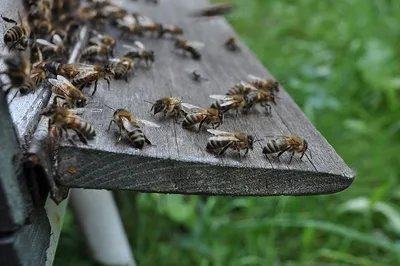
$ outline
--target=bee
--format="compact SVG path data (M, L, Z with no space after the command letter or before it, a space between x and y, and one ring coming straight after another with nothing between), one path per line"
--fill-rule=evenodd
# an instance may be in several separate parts
M239 51L240 49L239 44L238 46L238 41L236 37L230 37L224 44L224 45L227 50L235 52L235 51Z
M201 59L201 55L199 51L196 49L198 49L204 46L204 44L198 42L194 42L185 40L178 40L180 39L176 40L175 45L174 44L175 49L182 50L184 54L185 53L189 53L194 60L199 60Z
M42 52L45 57L60 56L66 56L67 52L67 48L65 47L64 42L59 35L55 35L53 39L55 43L52 43L44 39L37 39L36 41L38 44L43 46L42 51Z
M131 58L127 57L121 57L121 58L116 60L118 61L113 65L111 73L112 72L116 80L125 78L126 81L128 81L128 72L134 68L135 64L133 60Z
M267 91L273 93L278 93L279 91L279 82L269 78L263 79L252 75L248 75L248 76L251 80L249 83L258 89Z
M207 129L208 132L215 136L209 138L206 148L209 151L219 151L217 156L221 156L228 148L230 148L237 151L240 157L241 155L240 150L245 150L244 156L248 154L249 149L253 150L253 145L255 141L253 136L240 132L226 132L213 129Z
M32 63L32 65L39 64L41 64L43 60L43 56L39 46L36 42L36 40L35 40L30 50L30 60Z
M6 95L13 88L17 88L27 84L28 80L29 80L31 68L31 64L27 56L22 52L13 52L5 56L3 60L6 67L6 71L0 72L0 74L7 75L11 83L2 84L1 87L3 90L6 86L5 93Z
M267 155L268 154L278 153L277 157L279 157L285 152L290 152L291 154L290 161L289 159L289 164L290 164L295 153L302 153L300 158L301 160L305 153L308 148L308 144L307 141L300 137L296 136L282 136L277 138L276 138L267 142L263 149L263 154Z
M147 50L144 45L140 42L135 40L134 45L137 47L133 47L128 45L123 45L124 48L130 49L130 51L126 53L123 57L131 58L134 59L138 59L138 60L137 64L139 64L142 59L146 62L147 67L151 67L151 65L154 61L155 57L154 51L152 50Z
M72 130L76 133L79 138L81 142L87 145L87 139L89 140L93 139L96 135L94 127L90 123L83 119L79 116L73 113L69 109L52 104L45 108L40 114L50 118L49 123L49 133L52 127L58 128L60 133L61 138L64 131L67 139L74 145L75 145L73 141L69 138L68 129Z
M34 32L38 35L43 37L49 34L50 34L53 29L53 25L52 25L51 21L47 20L43 19L45 20L41 20L34 24Z
M150 33L150 35L153 35L153 33L156 33L158 37L161 37L163 30L163 25L159 23L153 23L155 24L143 25L138 25L140 29L140 31L148 33Z
M28 18L29 21L32 21L36 19L43 19L50 20L51 18L51 5L49 1L45 1L41 0L43 1L37 1L37 3L32 3L32 4L29 9Z
M35 83L32 79L28 79L23 85L19 87L19 91L21 95L27 95L27 94L35 92L35 91L37 87Z
M182 35L184 32L182 28L172 25L162 25L161 29L158 34L158 36L159 38L165 36L163 35L168 34L172 36Z
M110 49L114 49L116 44L116 40L112 37L108 35L103 35L96 31L94 31L92 32L96 35L95 36L89 39L89 44L94 45L104 45L110 47Z
M91 84L93 81L95 84L94 90L91 95L92 97L95 93L97 89L97 84L99 79L103 79L107 81L108 89L110 88L110 80L107 75L111 73L111 71L108 66L98 65L94 65L92 66L88 65L85 67L80 67L79 69L80 73L76 76L74 78L71 82L73 85L81 89L82 90L85 86Z
M211 107L219 110L225 113L226 112L232 109L232 110L236 110L236 115L238 115L239 111L248 109L247 108L248 100L247 101L246 95L238 94L234 95L210 95L210 98L217 100L217 101L212 104Z
M19 16L20 23L18 23L14 20L6 17L1 16L1 17L5 22L14 24L14 26L7 30L5 34L3 39L5 43L9 50L12 50L19 45L25 50L27 48L32 45L32 41L28 36L28 31L24 25L21 17L19 11L18 13L18 18Z
M47 77L47 74L45 70L42 66L39 65L32 68L30 72L30 78L34 83L37 87L38 86L45 82Z
M187 113L183 108L182 104L182 100L180 98L172 97L164 97L160 99L159 99L155 102L154 103L146 101L144 101L152 104L151 111L155 110L154 111L154 116L158 113L163 112L164 114L164 118L169 114L173 114L174 118L176 118L181 115L185 117Z
M208 108L204 109L190 104L185 103L181 103L183 107L187 108L193 112L186 115L182 123L183 128L186 128L191 127L197 124L199 124L199 126L197 132L201 132L200 131L203 125L207 125L205 126L211 125L213 129L217 128L218 127L222 124L223 124L224 117L224 113L220 110L213 108Z
M119 128L119 135L117 139L116 144L120 142L122 138L122 129L126 132L128 136L130 141L135 148L142 149L145 143L152 145L149 139L145 135L140 127L138 121L148 126L153 127L159 127L159 125L149 121L135 118L132 113L126 110L122 109L116 109L113 115L113 119L110 122L107 131L111 131L110 130L112 123L115 123Z
M93 60L95 56L103 56L108 57L112 55L113 51L113 49L109 46L104 44L101 44L97 45L93 45L89 46L82 51L81 53L81 57L85 59Z
M54 99L54 103L57 103L57 99L61 99L65 100L63 107L65 106L70 108L75 107L83 107L87 105L88 103L87 99L86 99L81 91L74 86L64 77L60 75L57 75L57 79L48 79L48 80L53 86L52 91L57 95Z
M121 30L120 38L123 38L127 36L128 34L132 34L142 36L143 34L143 26L139 24L137 24L135 18L132 16L126 16L122 19L117 19L116 22L116 27Z
M208 81L208 79L203 77L199 72L198 70L192 70L194 71L190 72L190 75L193 80L197 82L200 82L201 80Z
M233 95L240 94L245 95L249 93L254 90L257 90L254 86L249 83L241 81L241 82L236 83L228 92L227 95Z
M268 103L272 102L275 106L276 105L275 96L273 93L262 90L255 90L257 91L253 91L246 95L247 104L246 107L247 110L251 108L254 104L259 104L263 107L264 107L268 114L272 113L271 112L271 105Z
M73 79L75 77L79 74L79 70L72 64L66 64L53 61L49 61L51 62L47 62L43 65L46 70L54 75L61 75L69 79Z
M202 17L211 17L224 15L229 13L233 10L234 6L234 5L228 2L223 2L225 3L219 3L211 5L205 8L194 12L193 15L193 16Z

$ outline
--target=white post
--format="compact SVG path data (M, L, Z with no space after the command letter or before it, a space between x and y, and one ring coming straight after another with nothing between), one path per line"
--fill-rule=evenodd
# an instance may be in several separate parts
M105 265L114 265L135 266L134 258L120 218L118 210L111 192L106 190L95 190L73 189L71 193L71 202L77 218L80 224L94 259L98 262Z

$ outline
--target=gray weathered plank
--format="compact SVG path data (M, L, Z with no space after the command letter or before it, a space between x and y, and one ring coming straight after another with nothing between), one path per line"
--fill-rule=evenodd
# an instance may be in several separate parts
M298 134L307 140L313 155L311 160L308 154L300 161L297 156L289 166L288 155L283 155L280 160L270 157L266 159L262 154L262 142L241 161L234 154L228 153L222 158L216 158L204 150L209 134L204 132L199 134L186 130L171 120L165 121L158 117L154 118L149 112L150 106L142 100L154 101L165 96L181 96L185 102L207 107L211 104L210 94L224 94L235 82L246 78L247 73L265 77L272 77L248 49L242 44L242 51L234 54L225 50L222 45L227 38L235 34L223 18L208 20L193 19L188 15L195 9L206 5L205 1L192 0L188 1L171 0L163 2L157 7L142 5L135 3L125 3L124 7L132 11L138 11L160 22L182 26L185 30L185 39L201 41L207 45L202 52L203 57L200 63L173 53L173 41L164 39L160 40L151 37L141 39L146 46L156 51L156 61L151 70L137 69L135 77L130 77L129 83L122 81L113 81L109 92L102 83L93 98L90 107L101 108L106 104L115 108L125 108L133 112L137 117L157 122L162 125L161 129L145 128L146 134L155 146L147 146L142 150L134 150L127 141L115 146L115 129L109 133L105 132L113 112L105 108L101 113L87 111L84 116L95 125L97 138L87 146L72 147L65 142L60 151L61 160L60 167L61 178L59 182L64 186L73 187L116 189L127 189L148 192L219 194L230 195L294 195L331 193L343 190L352 183L354 175L324 138L318 132L286 92L282 89L278 103L269 117L258 111L236 119L228 118L220 129L226 131L242 130L261 139L266 135L285 135ZM187 73L197 68L210 80L195 84ZM72 175L66 171L70 168L74 168L76 173ZM121 49L117 49L117 53L122 54ZM114 30L111 34L118 36Z

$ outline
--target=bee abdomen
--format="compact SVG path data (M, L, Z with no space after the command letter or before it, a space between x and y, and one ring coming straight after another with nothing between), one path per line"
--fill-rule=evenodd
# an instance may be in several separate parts
M184 127L188 127L193 125L199 122L199 117L195 114L190 114L189 116L188 114L182 122L182 126Z
M135 147L140 149L143 148L145 142L145 138L144 134L140 128L137 128L137 129L133 131L128 133L129 137L132 142L134 146Z
M119 63L118 62L115 66L114 71L114 77L115 79L119 79L126 75L128 70L128 67L126 65Z
M209 150L221 149L222 148L229 144L230 141L229 140L225 141L220 141L210 140L207 144L206 149Z
M82 57L86 57L96 54L97 52L98 47L96 46L90 46L88 47L82 51L81 55Z
M15 42L19 40L22 37L23 33L22 29L19 27L12 27L5 33L4 38L4 42L8 43L11 42Z
M272 141L268 141L266 145L265 145L263 149L263 153L268 154L276 153L281 151L285 149L287 146L287 145L284 141L280 140L270 140Z

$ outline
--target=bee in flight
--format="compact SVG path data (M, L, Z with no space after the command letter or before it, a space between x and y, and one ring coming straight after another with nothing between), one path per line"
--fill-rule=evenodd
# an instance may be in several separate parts
M118 126L119 130L119 135L117 139L116 144L120 142L122 138L122 129L126 132L130 141L135 148L142 149L145 143L152 145L149 139L145 135L139 125L139 122L143 123L145 126L154 127L159 127L159 125L149 121L135 118L132 113L126 110L122 109L118 109L116 110L108 106L106 106L114 111L113 118L110 122L107 131L110 131L112 123L114 123Z
M185 103L182 103L182 106L192 111L187 114L182 122L182 125L185 129L193 126L199 124L197 132L201 132L200 131L203 125L210 126L214 129L218 127L223 123L224 117L224 113L220 110L213 108L206 108L206 109L189 104Z
M135 47L127 45L121 45L125 48L130 50L123 56L133 59L138 59L137 65L138 64L143 60L146 64L148 68L150 68L155 59L155 54L153 50L147 50L144 45L140 42L139 41L135 41L134 43Z
M57 75L57 79L48 79L48 80L53 86L52 91L57 95L54 99L54 103L57 103L57 100L60 99L64 100L63 106L65 106L69 108L78 107L78 108L86 106L88 103L87 99L84 96L82 92L78 89L68 80L64 77L60 75Z
M198 17L211 17L225 15L229 13L233 10L234 6L232 3L226 2L222 2L224 3L219 3L211 5L207 7L194 12L192 15Z
M240 47L239 47L237 38L235 37L230 37L224 44L225 48L228 50L233 52L240 51Z
M215 136L209 138L206 148L209 151L215 152L218 151L218 156L220 156L229 148L237 151L240 158L241 154L240 151L245 150L244 156L248 153L249 149L253 150L253 145L255 141L253 136L240 132L226 132L213 129L207 129L208 132Z
M300 158L301 160L308 148L308 144L307 141L300 137L296 136L282 136L271 140L267 142L263 149L263 154L267 155L268 154L278 153L277 157L279 157L285 152L290 152L291 154L290 158L289 163L290 164L295 153L302 153Z
M6 71L0 72L0 74L7 75L11 83L4 84L0 84L2 89L6 88L5 93L7 95L12 88L18 88L28 83L30 79L31 65L30 61L27 55L23 52L13 52L5 56L3 60L6 67Z
M86 86L87 86L94 82L95 86L91 96L93 96L95 93L97 89L98 79L102 79L106 80L108 87L109 90L110 86L110 80L108 76L111 75L111 69L106 65L107 66L101 65L86 65L82 64L78 67L79 71L79 74L72 79L71 83L75 86L77 87L81 90Z
M49 133L52 127L55 127L59 130L61 139L64 131L67 139L71 144L75 145L72 139L69 138L68 130L73 130L79 138L82 143L87 144L87 139L89 140L93 139L96 135L94 127L88 122L72 112L72 111L66 108L59 106L55 104L51 104L43 110L44 111L40 114L45 116L50 117L49 124Z
M279 92L279 89L280 83L277 81L269 78L263 79L253 75L249 75L247 76L251 79L250 80L248 83L255 87L255 88L269 92L274 94Z
M183 40L177 39L174 46L176 50L180 50L184 53L182 54L188 53L191 55L192 59L197 60L201 60L201 53L197 50L201 48L205 45L202 43L193 41Z
M167 115L172 114L175 119L176 120L178 116L182 115L184 118L187 114L187 113L183 108L181 99L176 97L164 97L160 99L159 99L155 102L154 103L146 101L144 101L152 104L151 111L155 110L154 111L154 116L158 113L163 112L164 114L164 119Z
M32 42L32 40L27 36L29 35L27 30L24 25L21 17L19 11L18 14L18 18L19 16L20 23L19 23L12 19L5 17L1 16L1 17L5 22L14 24L14 26L7 30L4 36L4 42L9 49L9 50L13 50L15 48L19 45L24 50L30 46L31 46Z

